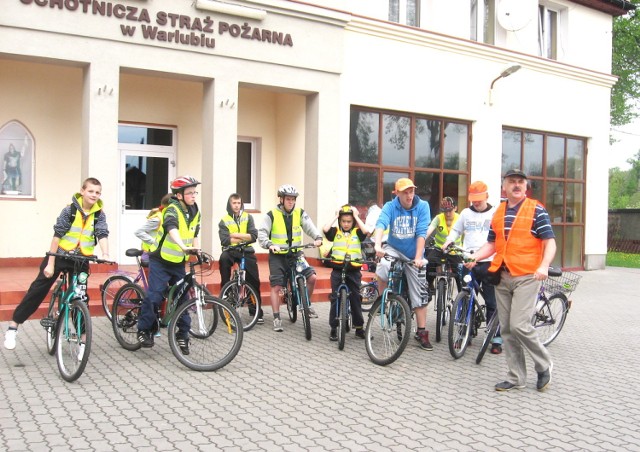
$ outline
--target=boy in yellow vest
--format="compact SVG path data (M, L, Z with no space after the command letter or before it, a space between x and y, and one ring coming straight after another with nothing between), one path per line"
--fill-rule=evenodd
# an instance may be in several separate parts
M254 243L257 239L258 233L253 217L244 211L244 206L241 195L237 193L229 195L227 206L227 214L221 220L218 226L220 239L222 247L229 247L242 242ZM255 251L252 246L247 246L244 253L245 260L246 280L255 290L261 306L259 273ZM219 266L221 277L221 288L229 281L233 265L240 262L243 254L231 248L222 252L219 259ZM257 324L264 324L262 307L260 309ZM254 308L250 315L256 314Z
M430 297L434 294L434 282L436 269L442 256L442 248L447 239L449 233L458 220L459 215L456 211L457 206L455 200L451 197L445 197L441 200L440 207L441 214L435 215L427 231L427 239L433 234L436 249L430 249L427 253L428 266L427 267L427 278L429 285ZM459 266L463 261L462 257L454 255L447 255L447 263L451 266L453 271L457 272ZM461 274L456 279L456 284L459 292L461 288ZM461 237L455 240L456 245L461 246L462 242Z
M100 247L103 259L109 259L108 237L109 233L105 215L102 209L103 203L100 199L102 188L101 184L96 178L87 178L83 183L81 190L72 197L72 203L63 209L54 226L54 234L48 251L54 253L70 252L78 249L83 255L93 255L96 240ZM40 271L28 290L20 304L16 307L6 333L4 347L12 351L16 346L16 339L18 326L26 321L40 306L63 269L74 269L74 262L52 256L45 256L40 266Z
M323 227L323 231L328 241L333 242L331 253L332 262L335 262L331 275L332 292L330 297L331 305L329 316L330 334L330 341L338 341L337 331L338 321L336 312L338 304L336 292L342 281L342 267L347 253L354 260L362 260L361 244L366 238L369 232L366 226L359 217L357 209L349 205L343 205L332 220ZM346 281L350 294L349 300L351 308L351 314L355 331L355 336L361 339L365 338L363 327L364 321L362 313L360 290L361 280L361 263L351 263L346 275ZM332 226L337 221L338 227Z
M199 250L200 211L196 203L196 197L198 193L195 188L201 183L191 176L183 176L172 181L170 187L174 195L167 206L163 211L162 223L157 232L155 243L150 248L149 271L149 287L141 306L140 315L138 319L138 340L144 348L154 347L154 328L157 324L156 310L163 299L167 284L172 285L186 276L185 265L188 254L193 254ZM187 312L178 322L177 342L183 354L189 355L189 340L190 318Z

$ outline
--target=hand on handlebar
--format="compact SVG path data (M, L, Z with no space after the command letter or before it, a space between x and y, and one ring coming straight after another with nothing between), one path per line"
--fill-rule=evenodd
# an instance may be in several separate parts
M190 255L197 255L200 251L200 249L195 247L187 247L183 250L185 254Z
M277 253L281 251L280 247L277 245L271 244L268 249L272 252Z

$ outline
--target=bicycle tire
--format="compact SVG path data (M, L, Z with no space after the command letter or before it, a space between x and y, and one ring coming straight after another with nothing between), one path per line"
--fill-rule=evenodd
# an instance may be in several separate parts
M370 310L365 331L365 346L370 359L374 363L381 366L385 366L391 364L401 356L409 341L411 328L411 312L408 304L401 296L387 292L377 299ZM404 324L404 331L401 330Z
M299 306L301 306L300 312L302 317L305 335L305 337L308 341L312 339L312 334L311 329L309 309L310 304L307 291L306 280L303 276L296 277L296 282L298 291L299 301Z
M214 310L211 315L207 317L207 324L205 328L191 329L189 332L190 336L198 338L204 338L209 336L214 333L217 327L219 317L222 313L217 310ZM190 296L189 300L197 298L202 303L204 303L204 297L209 296L213 296L205 286L194 281L194 286L189 291Z
M289 318L291 323L295 323L297 320L297 309L296 300L293 295L293 291L291 286L289 282L287 284L288 287L285 293L286 300L285 300L287 308Z
M362 312L369 312L373 304L379 297L379 292L377 287L372 283L367 283L360 286L360 294L362 299L361 303L362 307Z
M339 315L338 322L339 320L338 331L338 347L340 351L344 349L348 321L347 316L347 306L348 300L347 293L346 289L342 288L338 295L339 311Z
M245 281L241 282L237 280L231 280L225 284L220 293L220 298L230 303L237 311L241 319L243 326L245 332L251 330L257 323L261 306L260 300L254 288Z
M536 305L536 311L533 317L532 322L538 333L539 338L544 346L547 346L553 342L559 334L563 327L568 313L568 302L566 296L562 293L555 293L547 299L539 299Z
M114 299L114 303L112 309L112 326L115 337L119 344L125 349L131 351L135 351L141 348L141 344L138 340L137 322L141 312L142 303L145 295L143 289L135 283L129 283L121 287Z
M437 282L437 286L436 291L437 295L436 306L436 342L440 342L442 337L442 331L444 324L444 319L445 301L447 290L447 282L445 278L439 278Z
M46 334L47 350L48 354L52 356L56 354L57 327L56 329L58 316L57 307L60 298L62 294L62 286L63 282L61 279L57 284L51 296L47 314L47 317L50 321L51 326L45 327Z
M193 370L200 371L215 371L225 366L235 358L241 347L243 339L243 330L241 320L236 310L227 302L219 298L207 295L201 300L193 298L182 303L177 307L168 327L168 338L170 347L174 355L180 363ZM203 334L189 336L189 353L184 355L177 341L180 334L180 320L185 312L190 320L190 331L201 329ZM214 315L220 315L220 321L215 331L210 334L205 334L204 331L210 331L210 318Z
M72 382L78 379L82 374L88 362L91 349L92 337L92 324L88 306L85 302L79 299L74 299L68 304L69 312L60 315L57 326L56 353L56 358L59 371L63 379L68 382ZM79 361L78 357L81 345L84 345L84 352L82 357Z
M476 364L480 364L494 337L497 332L499 324L498 317L496 312L495 312L485 327L486 333L479 352L476 358Z
M103 309L108 319L111 321L113 302L118 291L121 287L128 283L132 283L134 281L129 276L123 275L112 275L105 280L101 286L101 297Z
M467 348L472 327L471 323L475 320L473 316L469 316L469 311L472 307L470 294L465 291L459 293L454 302L449 325L448 334L449 349L451 356L455 359L459 359L464 355Z

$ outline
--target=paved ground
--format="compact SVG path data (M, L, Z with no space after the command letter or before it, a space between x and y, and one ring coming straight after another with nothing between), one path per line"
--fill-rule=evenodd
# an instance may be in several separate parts
M239 356L226 367L214 373L196 373L176 362L163 336L153 349L131 353L119 347L105 318L95 318L94 343L88 367L80 380L69 385L58 376L55 359L46 354L43 330L36 321L28 321L20 331L18 347L12 352L0 347L0 394L4 403L0 413L0 450L14 451L201 450L291 450L373 450L564 450L640 450L639 318L640 300L636 286L640 270L612 269L584 273L563 332L550 348L555 364L552 386L544 394L535 391L535 372L531 366L527 389L497 394L492 386L505 376L504 356L488 355L480 366L474 363L478 340L461 360L452 360L445 342L436 345L433 352L420 351L412 342L398 362L386 367L375 366L368 358L363 341L350 337L343 352L328 340L327 303L316 303L321 318L312 320L313 340L305 341L301 324L286 324L284 333L274 333L268 323L246 334ZM430 328L434 317L430 311Z

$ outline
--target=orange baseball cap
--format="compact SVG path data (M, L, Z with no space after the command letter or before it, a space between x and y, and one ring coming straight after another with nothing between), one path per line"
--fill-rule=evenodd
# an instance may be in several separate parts
M408 178L401 178L396 181L395 186L395 192L401 192L409 188L414 187L412 188L417 188L414 184L412 180Z
M469 201L473 202L474 201L482 201L488 199L488 187L484 182L480 181L476 181L470 185L469 190Z

